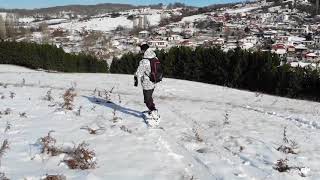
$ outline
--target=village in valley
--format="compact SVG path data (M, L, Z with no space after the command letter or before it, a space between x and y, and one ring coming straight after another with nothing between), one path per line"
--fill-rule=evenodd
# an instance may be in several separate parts
M283 59L283 63L289 63L293 66L310 66L316 68L320 59L320 30L319 25L320 17L305 11L300 7L311 7L311 3L305 0L290 0L286 1L261 1L245 2L221 5L214 5L201 8L189 7L181 3L172 4L168 6L162 5L131 8L127 10L91 15L81 15L71 11L60 11L60 13L24 15L18 13L0 12L0 39L5 40L10 40L52 44L62 48L68 53L79 53L83 52L93 55L110 63L114 57L120 57L124 54L130 52L136 53L140 50L136 46L142 42L147 42L153 49L168 49L175 46L186 46L194 48L199 46L210 47L219 47L226 51L237 48L253 51L270 51L278 55Z

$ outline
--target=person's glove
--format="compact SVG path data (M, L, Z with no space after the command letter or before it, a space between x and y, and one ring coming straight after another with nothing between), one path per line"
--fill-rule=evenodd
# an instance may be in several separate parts
M138 85L138 80L137 76L134 76L134 86L137 87Z

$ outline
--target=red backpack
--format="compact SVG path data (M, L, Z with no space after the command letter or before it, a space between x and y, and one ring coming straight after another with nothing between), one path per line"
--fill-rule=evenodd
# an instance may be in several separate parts
M163 76L163 72L161 64L159 59L157 58L152 58L154 59L149 59L151 68L151 72L149 76L151 82L157 83L161 81L162 81Z

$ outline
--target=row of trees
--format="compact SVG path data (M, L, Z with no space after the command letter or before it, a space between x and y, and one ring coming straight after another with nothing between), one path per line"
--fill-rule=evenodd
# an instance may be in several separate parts
M320 101L320 75L319 71L314 69L297 67L293 68L288 65L280 65L280 60L277 55L266 52L251 52L242 50L238 48L232 51L224 52L218 48L206 48L200 47L193 49L186 47L175 47L166 52L162 50L156 52L158 57L161 61L163 66L165 76L171 78L183 79L220 85L241 89L260 92L282 96ZM111 73L133 74L137 68L138 64L141 59L141 55L129 53L120 58L114 58L110 68Z
M17 33L17 27L16 29L17 22L17 18L14 14L8 13L9 14L1 15L0 16L0 39L6 39L6 38L15 36Z
M18 42L14 42L2 41L0 44L0 64L11 64L23 66L34 69L40 69L52 70L62 72L93 72L91 73L100 72L108 72L108 65L105 61L101 61L92 56L81 54L78 55L66 53L60 48L51 45L45 44L41 45L33 43Z

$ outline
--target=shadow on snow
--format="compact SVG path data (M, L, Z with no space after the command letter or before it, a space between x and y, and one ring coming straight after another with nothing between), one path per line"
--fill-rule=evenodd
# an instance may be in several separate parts
M139 111L124 107L119 105L112 102L108 102L105 100L101 98L85 96L82 96L88 99L91 102L95 104L102 105L111 109L115 109L120 112L125 114L133 116L139 118L143 118L143 113Z

